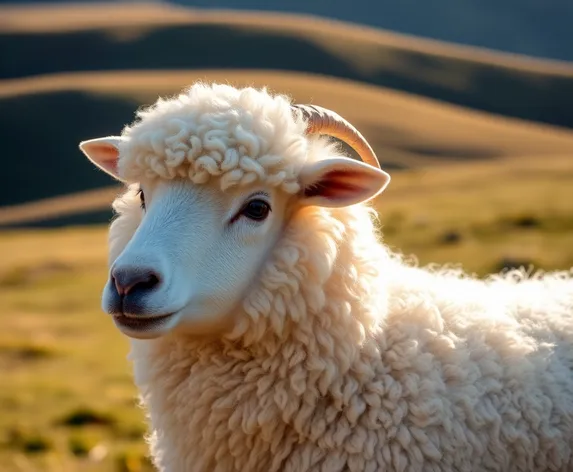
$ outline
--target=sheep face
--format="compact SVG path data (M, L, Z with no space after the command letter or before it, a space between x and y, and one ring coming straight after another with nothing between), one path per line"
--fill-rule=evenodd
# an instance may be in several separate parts
M151 114L136 127L121 137L99 138L83 142L80 147L92 162L116 178L130 184L128 191L114 204L119 216L112 224L110 231L110 272L103 292L102 306L123 333L134 338L154 338L176 330L197 335L217 334L231 329L247 293L257 282L257 275L286 230L293 215L308 206L343 207L371 199L385 188L389 180L386 173L355 160L333 154L333 148L321 140L310 140L304 133L304 126L295 121L285 100L285 107L265 105L276 115L253 121L251 114L240 115L234 102L227 109L207 110L202 114L183 113L175 106L175 116ZM271 127L273 120L280 126ZM270 99L263 94L257 98Z
M129 241L111 264L109 278L104 289L102 302L104 310L114 316L114 321L120 330L132 337L154 337L169 331L175 327L186 328L196 334L212 333L225 328L232 322L228 315L240 301L270 249L280 235L289 197L275 189L259 185L232 188L223 193L215 185L195 185L181 180L171 181L142 181L138 187L131 189L130 213L140 213L140 222Z

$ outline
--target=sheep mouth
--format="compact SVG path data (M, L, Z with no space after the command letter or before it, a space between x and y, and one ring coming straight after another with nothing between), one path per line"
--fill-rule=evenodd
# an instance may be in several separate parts
M151 317L141 317L127 316L123 314L117 314L113 315L114 322L119 328L134 332L140 332L155 331L164 327L168 320L174 317L175 313L168 314Z

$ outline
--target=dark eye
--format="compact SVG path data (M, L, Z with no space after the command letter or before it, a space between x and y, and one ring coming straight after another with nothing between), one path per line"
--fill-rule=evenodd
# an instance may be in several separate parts
M265 219L268 215L271 210L269 204L262 200L251 200L242 210L241 214L253 220L260 221Z
M139 192L137 192L140 198L141 206L142 209L145 210L145 198L143 190L140 187L138 191Z

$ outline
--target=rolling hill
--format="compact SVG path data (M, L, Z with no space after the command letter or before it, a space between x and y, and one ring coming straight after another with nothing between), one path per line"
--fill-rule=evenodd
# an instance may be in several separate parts
M46 6L0 8L0 132L5 170L0 187L0 225L53 224L106 221L110 216L108 205L117 190L109 176L97 171L83 158L76 146L81 139L120 132L139 106L153 102L160 95L173 94L197 79L224 81L239 85L267 86L276 91L289 93L298 101L312 102L333 108L353 122L372 143L387 169L421 168L449 163L510 158L535 159L573 155L573 65L518 57L430 41L334 21L286 14L199 11L161 5L84 5L73 8Z
M205 71L77 73L46 76L0 84L0 104L6 112L0 115L0 139L8 149L12 149L14 158L9 161L11 172L0 187L0 200L5 206L0 209L0 225L19 224L35 221L39 224L57 217L61 224L70 222L62 216L85 212L95 212L87 220L101 222L109 218L108 206L117 190L112 179L102 172L97 172L78 150L77 145L83 139L103 135L118 133L140 104L151 103L157 94L169 95L195 80L215 80L240 85L268 86L273 90L288 93L300 102L313 102L335 109L361 129L376 151L386 169L425 168L460 162L517 159L528 161L573 155L573 133L562 129L485 114L390 90L349 81L306 74L269 71ZM22 146L22 132L29 137L28 145ZM50 112L57 113L57 119L50 119Z
M405 36L352 24L298 15L184 9L165 5L87 4L74 7L5 8L0 11L0 77L7 79L54 73L133 70L214 69L269 69L325 75L394 89L488 112L566 127L573 127L573 65L554 61L535 60Z
M570 46L573 42L573 4L568 0L541 1L537 0L435 0L429 2L422 2L414 0L381 0L374 2L370 0L355 0L351 2L344 0L290 0L286 2L282 0L169 0L174 4L197 8L244 10L256 10L313 15L362 24L378 28L455 43L472 45L524 55L573 61L573 50ZM7 3L27 4L50 3L54 0L0 0L0 4ZM58 0L62 3L76 3L77 0ZM124 2L133 4L133 0L124 0ZM91 3L97 0L86 0Z

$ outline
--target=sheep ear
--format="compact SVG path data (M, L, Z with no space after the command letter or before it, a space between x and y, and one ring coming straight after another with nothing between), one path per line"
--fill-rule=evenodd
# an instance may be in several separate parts
M306 205L314 205L326 207L343 207L367 201L377 196L386 188L390 181L390 175L381 170L351 158L338 157L322 160L306 166L301 172L300 181L302 188L302 203Z
M123 138L114 136L110 136L82 141L79 145L81 150L91 162L111 176L118 180L123 180L119 177L118 170L119 145L123 140Z

